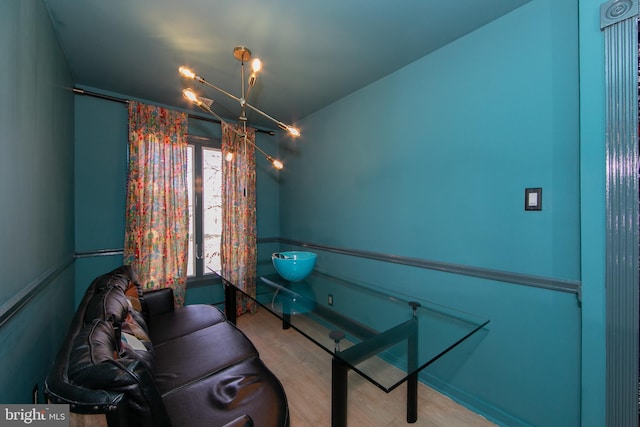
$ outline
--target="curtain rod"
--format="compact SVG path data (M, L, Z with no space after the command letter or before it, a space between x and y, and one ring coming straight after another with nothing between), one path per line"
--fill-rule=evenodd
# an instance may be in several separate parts
M89 96L107 100L120 103L127 104L128 106L129 100L122 98L112 96L89 91L82 89L74 87L72 90L74 94ZM196 115L188 112L188 117L195 119L215 123L220 124L222 123L218 120L207 117ZM256 128L256 132L259 132L274 136L275 132L271 130L262 129Z

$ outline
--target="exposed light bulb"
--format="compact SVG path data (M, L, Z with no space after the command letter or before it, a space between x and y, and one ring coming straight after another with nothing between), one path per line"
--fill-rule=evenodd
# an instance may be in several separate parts
M256 58L252 61L251 65L252 71L248 80L248 85L250 88L254 86L257 79L257 74L261 69L262 65L260 59Z
M230 151L230 152L227 153L225 157L225 160L228 162L232 161L234 157L234 153Z
M300 132L297 128L289 126L288 126L287 130L292 136L296 137L300 136Z
M284 166L282 162L276 159L271 159L271 162L274 167L279 170L283 169Z
M179 73L183 76L187 78L194 79L196 78L196 74L188 68L184 66L180 66L179 69Z
M186 99L195 104L198 105L202 104L202 102L198 97L193 91L193 90L189 88L183 90L183 95Z
M278 125L280 128L288 132L291 136L296 137L300 136L300 131L296 128L292 126L287 125L283 123L279 122Z
M256 58L252 61L251 66L254 74L259 72L261 70L262 66L260 59Z

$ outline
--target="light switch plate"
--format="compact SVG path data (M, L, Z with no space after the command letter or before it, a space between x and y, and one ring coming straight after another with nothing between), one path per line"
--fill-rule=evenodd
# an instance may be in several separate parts
M538 211L542 210L542 188L525 188L525 211Z

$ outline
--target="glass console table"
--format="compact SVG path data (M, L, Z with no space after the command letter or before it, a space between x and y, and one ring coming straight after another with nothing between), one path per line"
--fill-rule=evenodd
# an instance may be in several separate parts
M332 427L341 427L347 425L347 376L349 369L354 371L387 393L407 381L407 422L412 423L417 420L417 401L418 373L488 324L489 320L426 301L402 297L373 286L359 284L316 270L302 282L288 282L277 275L270 261L259 262L255 296L248 296L283 321L283 328L293 328L332 356ZM221 276L225 289L225 301L227 317L232 323L236 322L236 294L246 294Z

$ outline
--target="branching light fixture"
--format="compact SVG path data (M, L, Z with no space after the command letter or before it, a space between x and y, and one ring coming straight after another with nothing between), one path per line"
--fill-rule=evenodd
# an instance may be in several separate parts
M247 123L246 110L247 108L259 114L275 123L279 127L288 132L291 136L296 137L300 135L299 130L276 119L247 102L247 100L256 82L258 73L261 69L261 63L258 58L254 58L251 62L251 73L248 78L245 87L245 63L251 60L251 53L249 49L242 46L234 47L234 57L241 62L241 96L238 97L210 83L185 66L179 67L179 72L183 77L194 80L211 88L231 98L239 103L241 111L238 119L244 128L242 132L232 128L245 142L252 145L271 162L276 169L283 169L283 163L267 154L254 143L247 138L247 133L246 129ZM184 89L183 94L186 99L226 124L226 121L213 111L211 107L213 100L198 96L192 89Z

